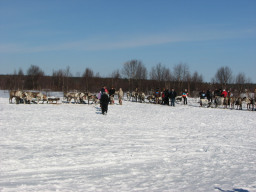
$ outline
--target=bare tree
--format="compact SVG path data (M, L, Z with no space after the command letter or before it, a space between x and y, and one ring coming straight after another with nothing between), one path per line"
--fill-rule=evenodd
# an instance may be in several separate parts
M147 70L145 66L140 62L139 61L137 68L135 76L135 79L139 80L143 80L147 79Z
M129 87L130 91L133 90L134 86L134 82L136 82L136 80L146 79L147 70L146 69L142 63L141 61L136 60L132 60L127 62L123 65L122 73L126 79L127 77L129 81Z
M151 80L153 80L157 81L158 87L162 87L162 86L166 88L169 88L169 83L171 80L171 74L170 69L167 68L160 63L156 65L151 68L150 76Z
M129 61L125 63L124 63L123 67L122 72L124 76L125 77L129 79L134 79L135 77L136 72L138 64L138 61L136 60L132 60L130 61Z
M121 75L119 69L115 70L114 70L111 75L111 87L113 87L117 88L118 86L118 82L121 77Z
M95 75L96 78L100 78L100 73L98 71Z
M56 90L64 90L65 78L65 71L60 69L61 70L53 71L52 78L53 89Z
M191 82L199 83L203 83L203 79L202 74L199 75L197 71L195 71L192 76L191 80L193 81Z
M137 87L141 90L143 91L145 88L143 85L143 83L147 78L147 70L145 66L140 62L138 64L136 73L135 78L137 82Z
M189 73L189 68L187 64L180 63L180 64L174 66L173 74L174 78L174 82L175 80L177 84L178 91L182 91L181 90L183 87L184 82L187 82L188 81Z
M226 66L227 67L222 67L218 69L215 75L215 79L214 77L215 82L221 84L222 87L228 85L226 84L232 83L232 72L231 68L230 68Z
M160 64L162 63L157 64L156 66L154 66L151 68L150 77L152 80L156 80L156 81L160 82L164 80L164 77L165 67Z
M190 85L190 90L197 91L201 90L202 89L201 85L203 82L203 77L201 73L200 76L196 70L191 77L190 82L191 82Z
M166 68L163 75L164 79L164 85L165 83L164 88L168 89L172 88L170 87L172 79L172 74L170 69L168 68Z
M53 71L52 76L52 84L51 82L53 89L59 90L63 90L61 91L65 92L69 91L69 89L71 82L70 83L72 75L70 71L70 67L68 66L67 65L66 69L60 69L56 71Z
M117 79L121 78L121 75L119 69L118 69L114 71L113 71L111 75L111 76L113 79Z
M85 81L85 85L86 85L85 89L86 91L90 91L91 86L92 82L92 78L94 77L94 73L92 69L88 68L86 68L82 76L82 78L83 76L82 81Z
M68 65L64 71L64 76L63 77L64 81L63 88L63 93L66 89L67 92L69 90L70 84L70 80L72 76L72 74L70 70L70 68Z
M20 68L18 72L18 75L23 76L24 76L23 70Z
M24 74L22 69L20 68L17 75L18 83L18 89L19 89L23 90L24 86L25 80Z
M251 82L251 81L248 77L247 79L244 73L240 73L236 76L235 81L236 87L239 92L240 93L244 91L245 91L247 84L250 84Z
M40 79L43 75L44 77L44 72L37 66L33 65L32 64L28 70L27 69L27 74L26 85L28 89L40 89L39 82Z

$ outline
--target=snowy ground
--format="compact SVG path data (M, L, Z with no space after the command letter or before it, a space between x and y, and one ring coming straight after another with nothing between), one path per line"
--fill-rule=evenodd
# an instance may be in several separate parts
M80 104L38 104L25 105L8 104L8 92L0 91L0 192L19 191L62 191L100 191L104 192L111 191L131 191L160 192L164 191L177 192L183 191L204 192L212 191L239 192L256 192L256 112L221 109L200 108L198 103L190 98L188 107L180 104L175 107L147 104L124 101L122 106L117 104L109 106L109 111L107 115L101 115L99 106Z

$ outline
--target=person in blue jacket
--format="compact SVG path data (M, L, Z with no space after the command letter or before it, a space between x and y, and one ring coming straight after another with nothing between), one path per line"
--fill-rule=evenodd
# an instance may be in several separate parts
M187 105L187 102L188 92L186 88L182 94L183 99L184 101L184 105Z

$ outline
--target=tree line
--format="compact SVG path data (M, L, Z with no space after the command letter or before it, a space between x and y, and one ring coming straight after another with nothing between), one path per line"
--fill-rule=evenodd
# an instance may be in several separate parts
M86 67L81 77L74 77L72 74L69 66L64 69L54 70L51 76L47 76L41 68L35 65L31 65L25 73L20 68L17 73L16 69L12 75L0 75L0 89L9 90L42 90L61 91L65 92L77 90L77 91L98 92L102 86L106 86L109 88L113 87L117 89L122 87L124 91L132 91L136 88L141 91L148 93L153 90L157 89L162 90L163 88L168 89L175 88L178 93L186 89L192 96L203 90L212 89L210 90L219 89L226 89L240 93L249 90L253 92L256 87L244 73L240 73L236 75L233 75L231 68L226 66L218 69L215 75L210 82L205 82L202 74L200 74L196 71L191 73L187 64L181 63L174 66L172 70L169 68L159 63L153 66L149 71L141 61L137 60L131 60L124 63L121 69L114 70L109 77L100 77L99 73L95 74L93 70Z

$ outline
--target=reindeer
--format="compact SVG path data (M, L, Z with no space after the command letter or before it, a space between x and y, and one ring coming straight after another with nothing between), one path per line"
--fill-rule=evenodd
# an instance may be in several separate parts
M20 103L20 99L23 99L24 97L24 93L23 92L18 90L19 91L12 90L14 91L10 91L9 94L9 103L12 103L12 99L15 98L16 102L16 104Z
M255 98L252 98L251 101L252 111L256 110L255 109Z
M35 92L27 91L23 93L25 94L25 96L24 100L24 104L29 103L29 104L36 101L33 100L36 98L37 98L37 94L39 94L39 92Z
M233 109L235 108L236 100L237 99L233 96L231 97L229 97L229 102L228 100L229 106L232 110Z
M88 99L88 105L90 100L93 102L91 103L97 104L99 101L98 96L97 98L96 94L91 95L93 94L89 94Z
M137 91L133 91L131 95L132 100L133 102L133 97L137 103L138 97L138 92Z
M43 104L45 100L48 104L48 100L47 96L40 92L36 95L36 97L38 105L41 100Z
M154 103L155 101L155 96L153 95L151 95L147 97L147 99L149 102L150 103Z
M162 97L156 95L155 98L155 104L161 104L162 98Z
M182 96L176 96L175 100L177 101L175 102L181 102L182 100Z
M26 91L28 92L24 92L25 98L25 102L23 103L27 103L36 102L32 100L36 100L38 105L41 100L44 104L44 101L47 101L48 102L47 96L40 92L34 92Z
M29 105L32 101L34 97L33 93L31 92L25 91L27 92L24 92L25 95L24 100L24 104L29 103Z
M83 92L79 92L77 95L77 101L78 99L80 103L85 103L85 99L86 101L88 97L88 93Z
M127 95L127 100L130 101L131 97L131 95L129 91L125 94Z
M145 93L141 92L139 92L138 97L139 102L142 102L140 103L145 102L145 96L146 98Z
M236 100L235 104L237 107L237 109L242 110L242 98L240 97L239 96Z
M100 101L99 100L96 94L86 93L84 93L83 99L84 97L86 101L87 100L89 106L90 102L91 101L93 101L91 102L96 104Z
M68 103L70 103L73 98L75 104L79 102L78 101L80 93L76 92L66 92L68 93L64 93L64 97L66 98Z
M110 102L110 104L114 104L114 95L110 95L112 96L109 96Z
M251 110L252 108L252 112L254 110L255 102L255 98L251 98L248 97L244 98L244 100L247 105L247 110Z
M205 106L209 107L210 105L209 100L205 98L201 98L203 99L200 99L200 106L203 107L207 107Z
M216 96L215 99L215 107L217 108L219 106L223 105L224 101L224 98L220 96Z
M98 102L99 104L99 100L97 96L96 95L92 95L91 98L92 102L96 105Z
M224 109L227 109L227 107L229 104L229 98L228 97L224 97L223 103Z

